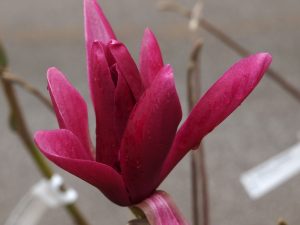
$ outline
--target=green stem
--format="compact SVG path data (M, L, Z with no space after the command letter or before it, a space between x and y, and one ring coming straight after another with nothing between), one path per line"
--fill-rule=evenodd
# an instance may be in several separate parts
M130 210L134 215L137 219L145 219L146 217L142 210L137 207L133 206L128 208L130 209Z

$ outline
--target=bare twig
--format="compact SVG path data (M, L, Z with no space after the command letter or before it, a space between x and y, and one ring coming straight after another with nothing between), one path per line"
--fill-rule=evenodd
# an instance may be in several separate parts
M137 219L129 221L127 225L149 225L148 221L146 220L148 219Z
M288 223L284 220L283 219L279 219L277 224L280 225L288 225Z
M200 145L197 150L192 152L191 161L192 203L193 225L209 225L209 204L208 189L204 150L202 145ZM200 78L199 57L203 44L202 40L197 40L195 45L190 55L190 59L188 67L187 76L187 87L188 103L189 111L191 111L194 106L197 102L200 96ZM191 31L197 30L202 17L202 10L203 6L201 1L197 1L195 5L191 11L183 7L174 1L170 0L165 1L160 1L159 7L163 10L169 10L178 12L186 17L190 18L189 27Z
M227 46L233 50L238 54L243 57L251 54L251 51L250 51L235 41L234 42L233 38L204 18L201 18L199 25L205 30L211 34L218 39ZM285 79L283 75L271 68L267 72L267 73L271 79L275 82L284 90L293 97L300 103L300 91ZM174 1L167 0L165 1L160 1L158 7L162 10L175 12L189 19L191 18L191 11L182 5Z
M236 42L228 35L219 29L214 26L213 24L208 21L204 19L202 19L200 25L207 31L223 42L226 45L237 53L242 56L246 56L251 54L251 52ZM283 75L271 68L269 68L267 72L267 73L271 79L275 82L284 90L289 94L296 100L300 103L300 91L294 86L285 79Z
M195 31L199 28L199 24L202 18L203 14L203 2L200 0L196 2L196 3L192 9L190 15L189 27L191 31Z
M190 58L187 73L187 85L188 103L189 111L191 111L194 106L197 102L200 96L200 79L199 56L203 46L203 41L200 39L198 39L195 44L190 54Z
M30 133L25 120L14 88L11 82L2 77L7 73L8 73L7 68L7 58L4 52L4 49L0 41L0 50L1 48L0 57L1 59L5 59L4 62L0 64L0 82L3 87L4 94L8 102L10 109L10 118L14 125L14 130L21 140L31 156L40 172L41 172L43 176L49 179L53 176L53 172L46 161L44 159L36 148L34 144ZM88 223L74 203L65 206L67 211L73 219L74 222L78 225L88 225ZM61 189L65 191L65 187L62 186Z
M167 11L171 11L176 12L186 17L190 17L191 13L190 10L184 7L183 7L178 3L172 0L160 0L157 5L160 10Z
M207 181L207 176L206 171L204 150L202 145L200 145L197 150L192 152L191 161L192 193L193 199L192 197L193 223L195 225L209 225L209 203ZM197 102L200 96L200 55L203 45L203 41L199 39L196 42L192 51L190 55L190 60L187 73L187 87L188 103L190 112L194 106Z
M5 80L16 84L23 88L24 90L30 93L36 97L48 108L52 111L53 111L52 103L51 103L49 99L45 96L36 88L35 87L19 77L9 72L5 71L2 77Z

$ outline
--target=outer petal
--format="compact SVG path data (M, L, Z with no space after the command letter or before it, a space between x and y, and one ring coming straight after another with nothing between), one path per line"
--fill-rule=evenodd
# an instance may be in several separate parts
M100 41L106 44L107 43L112 39L116 39L115 35L111 27L102 10L99 5L98 6L97 0L84 0L84 16L85 32L86 52L88 72L88 76L90 80L93 79L92 74L91 75L94 66L91 61L92 55L92 46L95 40L96 41Z
M111 27L102 10L98 4L96 0L84 0L84 13L85 31L85 35L87 51L89 52L91 48L92 44L95 40L98 40L104 43L108 43L111 39L116 39L115 35Z
M144 91L144 89L142 81L139 72L133 59L130 54L125 45L121 43L116 41L113 41L109 44L109 48L117 64L120 71L123 75L127 82L134 96L136 101L138 101L138 100Z
M109 199L119 205L130 205L130 203L124 183L121 176L113 169L107 165L91 161L84 153L83 147L77 137L67 130L57 130L53 131L40 131L36 133L34 138L37 145L44 155L50 160L60 167L96 187Z
M116 121L114 117L115 106L114 101L114 97L115 87L111 77L110 69L106 60L105 52L104 47L101 42L94 42L92 49L92 56L91 61L92 65L90 73L91 75L89 81L90 82L91 94L93 99L96 117L96 157L97 161L104 163L111 166L115 166L118 160L118 153L120 140L117 136L117 128Z
M137 203L150 195L154 190L158 184L159 174L163 163L172 143L178 125L181 119L182 114L180 105L174 83L173 74L170 66L166 66L161 71L149 89L147 89L132 113L123 137L120 151L121 169L126 185L128 188L133 203Z
M91 144L88 126L88 117L87 108L86 104L84 100L77 90L70 84L64 76L62 72L55 68L50 68L47 73L48 87L51 98L58 121L60 128L68 129L69 130L76 135L83 145L85 150L90 156L92 159L91 149L92 151L92 144Z
M175 204L169 195L165 192L161 191L157 191L150 197L146 199L142 202L135 206L136 207L140 208L146 216L147 220L149 221L150 225L188 225L188 223Z
M190 115L177 133L174 143L163 168L161 176L161 181L165 177L184 155L191 149L198 146L204 136L210 132L236 109L251 92L258 83L268 68L272 60L271 54L266 53L259 53L243 59L232 66L205 94L193 109Z
M140 55L140 71L143 81L145 88L148 88L151 84L154 79L163 66L163 61L159 45L154 35L150 29L146 29L144 33L144 37L143 37Z

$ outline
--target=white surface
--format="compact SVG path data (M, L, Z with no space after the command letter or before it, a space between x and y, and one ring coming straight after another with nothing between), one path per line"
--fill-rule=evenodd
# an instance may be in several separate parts
M44 180L44 179L37 183L32 189L32 194L36 196L46 203L49 207L53 208L64 205L73 203L77 200L78 196L77 192L73 189L67 189L67 190L63 192L59 189L63 183L63 181L62 177L56 174L50 179L52 180Z
M266 161L265 162L246 172L240 177L240 180L247 192L251 199L257 199L261 197L282 184L292 177L299 173L300 169L300 142L290 148Z
M36 183L27 194L23 197L15 208L6 222L5 225L35 225L39 223L43 216L49 209L72 203L73 203L77 200L78 196L77 192L73 189L68 189L63 192L59 189L63 183L62 177L56 174L49 180L43 179Z

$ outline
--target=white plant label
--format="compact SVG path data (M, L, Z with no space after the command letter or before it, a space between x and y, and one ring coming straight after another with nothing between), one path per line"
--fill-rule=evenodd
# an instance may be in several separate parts
M300 143L295 145L257 166L242 174L240 180L251 199L257 199L261 197L282 184L297 174L300 170Z
M40 221L43 216L48 210L52 208L56 208L64 205L74 203L78 196L77 192L73 189L67 189L63 193L60 189L60 187L63 183L63 178L56 174L49 180L43 179L34 185L31 189L21 200L12 212L7 220L4 225L37 225Z

